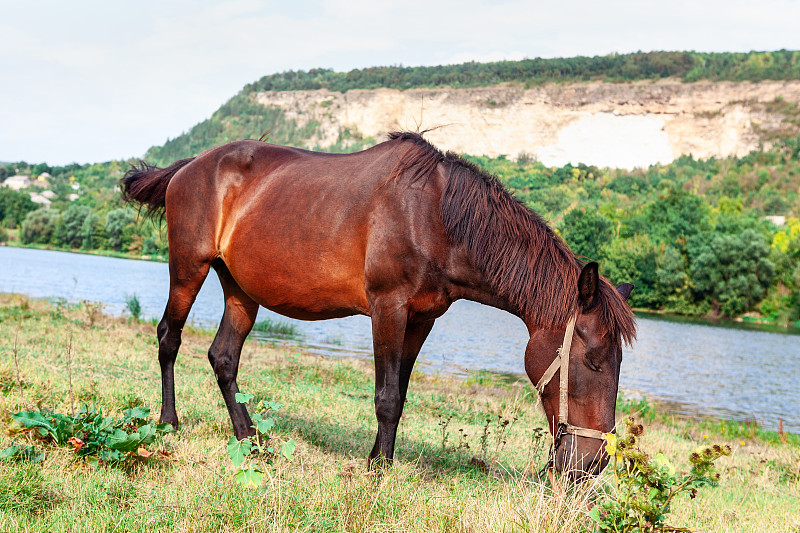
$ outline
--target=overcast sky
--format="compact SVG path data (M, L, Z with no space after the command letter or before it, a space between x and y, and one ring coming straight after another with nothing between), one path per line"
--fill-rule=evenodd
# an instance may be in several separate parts
M0 161L46 162L52 164L96 162L142 155L148 147L177 136L205 118L248 83L273 72L324 67L340 71L379 65L433 65L488 60L585 55L661 50L734 51L800 49L800 2L787 0L669 1L493 1L483 0L382 2L378 0L259 1L255 0L205 1L140 0L136 2L0 0Z

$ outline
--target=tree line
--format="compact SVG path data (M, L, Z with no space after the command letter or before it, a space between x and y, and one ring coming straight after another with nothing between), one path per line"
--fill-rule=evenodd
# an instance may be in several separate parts
M677 78L687 82L703 80L718 81L800 80L800 51L781 50L769 52L726 53L676 52L642 52L589 57L555 58L550 59L540 58L482 63L470 62L454 65L406 67L400 65L373 67L342 72L321 68L304 71L289 71L268 75L244 87L242 92L312 90L325 89L335 92L344 92L355 89L393 88L402 90L416 88L489 86L510 82L523 84L528 87L549 82L568 82L591 81L620 82Z

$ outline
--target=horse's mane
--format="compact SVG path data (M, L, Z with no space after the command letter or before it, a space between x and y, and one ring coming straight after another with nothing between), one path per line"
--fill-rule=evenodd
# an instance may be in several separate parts
M408 179L411 183L426 180L440 163L444 168L446 185L441 198L440 209L444 226L452 242L464 246L472 262L484 275L489 285L511 304L524 319L542 327L563 326L578 309L578 279L582 266L567 245L537 213L526 207L510 194L495 177L452 152L443 153L417 133L396 132L389 135L390 140L399 140L408 145L392 173L392 179ZM605 278L600 280L601 329L630 344L635 337L634 317L625 300Z

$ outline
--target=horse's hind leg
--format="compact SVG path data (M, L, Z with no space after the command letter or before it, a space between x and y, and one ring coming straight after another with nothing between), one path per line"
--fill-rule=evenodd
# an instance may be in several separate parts
M157 327L157 333L159 345L159 361L161 369L162 383L162 407L160 419L160 423L168 423L178 429L178 420L175 405L174 376L174 365L181 342L181 336L182 330L195 299L207 275L210 264L201 262L192 263L184 259L173 261L171 252L170 271L170 290L168 302L163 317ZM179 253L173 257L182 257Z
M253 434L252 422L245 406L236 402L235 395L239 390L236 381L240 356L243 345L255 322L258 306L240 287L232 277L227 267L221 260L217 259L213 264L223 288L225 300L225 310L216 336L209 350L208 356L232 422L235 436L240 439Z

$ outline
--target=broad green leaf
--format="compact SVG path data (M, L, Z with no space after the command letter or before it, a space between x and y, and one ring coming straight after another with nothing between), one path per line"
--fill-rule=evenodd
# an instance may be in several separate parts
M166 434L168 433L172 433L176 431L174 427L171 424L167 423L160 423L156 425L156 430L157 432Z
M253 467L246 469L237 471L235 475L235 480L241 485L246 488L258 488L263 482L263 473L257 470Z
M281 453L286 459L291 460L293 459L293 455L297 446L292 438L284 443L281 447Z
M150 413L150 409L142 406L138 406L124 411L124 415L127 419L132 420L146 420Z
M227 446L228 452L232 462L235 467L239 467L244 461L246 456L250 454L252 446L252 442L247 439L240 441L234 436L229 439Z
M676 472L675 466L662 453L658 453L653 459L652 463L655 467L664 471L670 476L674 476Z
M19 412L12 415L13 419L19 422L26 427L31 428L38 427L42 427L54 430L50 420L46 418L39 412L23 411L24 412Z
M247 403L253 399L255 395L244 393L236 393L235 395L235 399L237 403L241 403L243 404Z
M266 434L274 427L275 423L272 418L267 418L257 422L256 427L257 425L257 431L262 434Z
M597 523L601 523L601 519L599 515L599 508L598 506L594 506L589 512L589 516Z
M45 458L45 452L38 452L34 446L12 446L0 451L0 460L13 461L17 460L35 462L42 462Z

